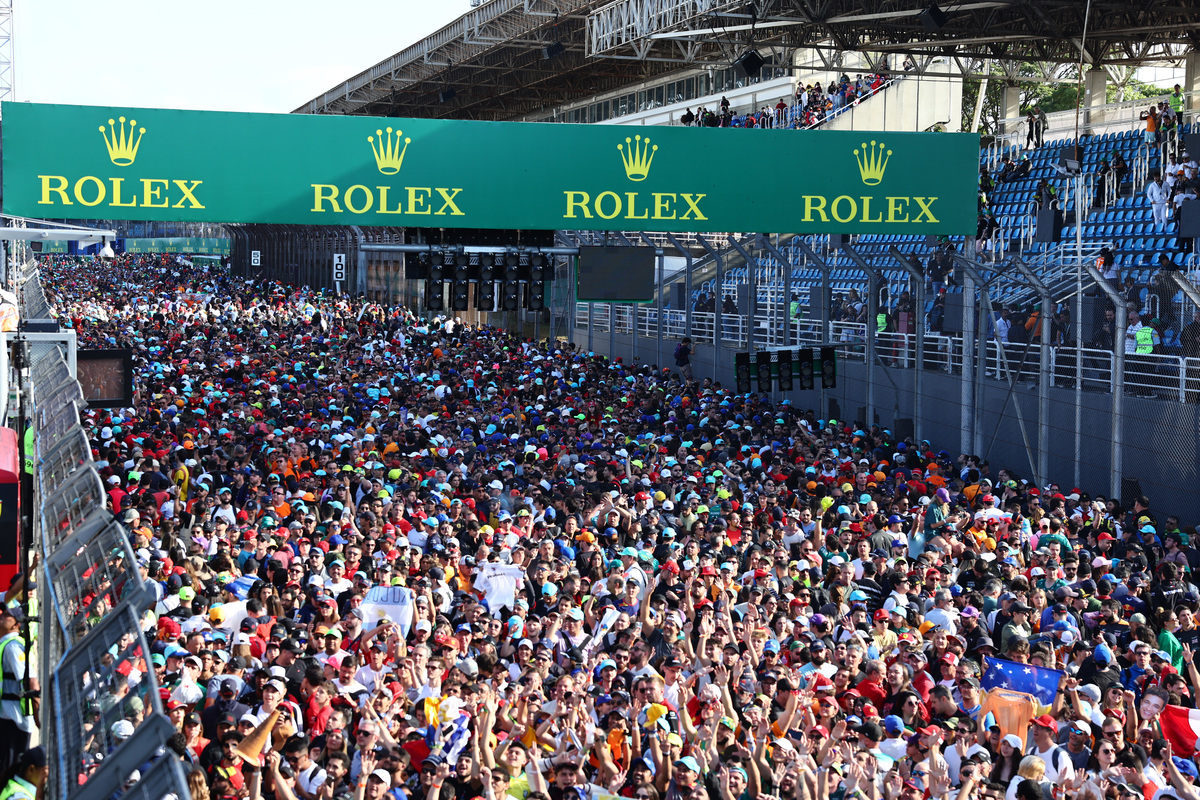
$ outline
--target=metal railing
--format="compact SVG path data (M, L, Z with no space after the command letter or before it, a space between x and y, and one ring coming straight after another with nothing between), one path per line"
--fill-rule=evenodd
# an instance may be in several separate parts
M1168 99L1169 91L1157 96L1117 102L1080 109L1091 118L1083 127L1095 135L1134 129L1144 129L1144 119L1139 115L1152 105ZM1074 109L1047 113L1046 140L1066 135L1073 138L1076 124L1076 113ZM1001 129L1008 132L1002 135L1013 143L1024 144L1026 116L999 119L998 123ZM1188 105L1194 109L1200 92L1182 92L1183 96L1191 101Z
M34 426L34 489L31 533L26 538L40 554L40 596L45 610L37 639L38 672L43 691L41 734L46 749L54 754L54 765L44 791L49 800L101 797L119 800L147 800L189 796L181 760L165 745L176 730L164 713L146 639L142 631L142 617L152 607L153 593L141 577L137 557L123 526L115 521L78 414L84 395L59 347L35 349L27 342L15 342L30 370L20 386L22 415ZM27 282L23 296L38 298Z
M1200 402L1200 358L1168 354L1126 355L1125 393L1181 402ZM1082 358L1083 389L1111 393L1115 360L1113 351L1086 347L1050 346L1049 385L1060 388L1074 388L1077 358ZM1000 343L993 338L988 341L984 369L984 379L1035 385L1039 377L1042 344L1038 343ZM835 343L844 359L862 362L865 358L867 324L859 322L830 322L827 330L820 321L802 316L792 320L791 347L813 346L828 342ZM751 331L756 349L785 347L782 307L755 316L753 325L744 314L722 314L720 345L739 349L749 346ZM961 374L964 360L963 337L925 330L925 369ZM692 331L686 329L686 311L667 310L663 312L663 339L680 339L689 334L694 341L713 343L716 329L716 313L692 312ZM903 369L915 369L917 341L916 333L876 333L876 354L881 365ZM576 305L576 329L587 329L589 322L607 321L611 313L618 321L616 334L632 334L633 308L596 303L589 318L589 304L581 303ZM658 335L658 310L650 306L636 309L637 335L650 340ZM609 331L598 324L592 327L594 332Z

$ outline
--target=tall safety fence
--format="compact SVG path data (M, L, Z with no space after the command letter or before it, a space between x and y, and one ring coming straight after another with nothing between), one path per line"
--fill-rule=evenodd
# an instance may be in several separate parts
M83 393L60 347L34 347L18 339L22 417L34 429L31 530L25 539L40 558L38 583L43 611L37 643L42 695L41 738L53 765L45 791L48 799L110 798L186 800L189 795L180 757L166 745L176 730L165 715L144 629L153 630L153 589L141 576L138 558L127 531L106 507L106 492L78 413L85 405ZM24 312L46 303L38 278L25 281L21 298Z

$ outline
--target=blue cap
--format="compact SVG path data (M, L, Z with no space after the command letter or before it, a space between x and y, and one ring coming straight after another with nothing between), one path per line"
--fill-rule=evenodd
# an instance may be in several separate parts
M903 731L905 726L902 717L895 715L889 715L883 719L883 727L888 734L895 734Z
M780 646L778 641L771 639L766 642L763 647L764 652L769 652L780 653Z
M897 515L891 515L888 519L888 525L902 523L903 521L901 517Z
M701 773L699 765L695 758L691 756L686 756L674 762L676 767L681 767L698 775Z

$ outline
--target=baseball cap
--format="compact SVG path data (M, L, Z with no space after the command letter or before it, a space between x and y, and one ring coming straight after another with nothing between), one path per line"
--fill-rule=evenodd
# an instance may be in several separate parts
M1057 735L1058 729L1058 723L1053 717L1047 714L1035 718L1031 720L1031 724L1040 727L1048 728Z

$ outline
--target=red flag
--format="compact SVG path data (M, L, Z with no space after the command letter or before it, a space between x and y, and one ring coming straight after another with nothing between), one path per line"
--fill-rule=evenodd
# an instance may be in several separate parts
M1171 705L1167 705L1160 715L1159 720L1163 735L1172 745L1173 754L1186 758L1190 758L1195 754L1197 741L1200 736L1200 710Z

